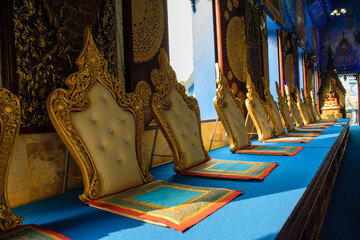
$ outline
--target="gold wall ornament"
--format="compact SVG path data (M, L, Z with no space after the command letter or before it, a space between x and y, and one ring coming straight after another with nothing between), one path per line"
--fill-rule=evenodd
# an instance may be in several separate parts
M20 106L18 98L8 90L4 88L0 88L0 231L6 231L12 229L20 225L23 221L23 217L17 217L12 211L8 201L7 194L7 184L9 171L15 144L19 132L20 126Z
M108 73L107 63L96 47L89 28L86 28L84 36L84 47L76 61L79 71L69 76L65 79L65 83L69 87L69 91L61 88L54 90L49 96L47 100L47 107L50 118L56 130L76 162L79 166L83 176L84 186L84 192L79 198L83 201L87 201L99 198L99 177L93 160L79 135L73 126L70 117L71 112L82 111L89 107L89 102L87 98L87 91L98 81L111 92L115 100L122 109L131 112L135 118L136 128L136 153L141 176L145 182L151 181L152 177L147 170L142 160L141 143L141 138L144 125L143 118L143 107L142 102L138 96L134 94L126 94L121 91L121 84L119 80Z
M265 5L266 9L270 12L273 17L274 22L278 21L279 23L283 24L283 18L282 5L282 1L278 0L265 0Z
M75 59L81 49L83 37L83 29L89 25L98 28L96 24L102 21L104 23L99 31L103 38L108 40L99 43L107 46L101 46L101 49L109 49L104 52L111 52L105 56L109 57L109 64L111 69L116 69L117 63L117 59L112 59L116 51L114 37L116 32L111 33L111 23L115 28L115 24L111 19L115 16L111 10L114 5L114 1L96 0L80 1L82 0L74 0L69 4L63 1L54 1L46 0L42 1L28 0L20 1L12 0L13 15L16 65L16 69L21 107L22 114L21 124L23 127L40 126L50 126L51 124L48 117L46 107L46 100L49 93L56 88L65 86L63 80L70 74L76 71Z
M169 62L168 57L164 49L165 48L160 48L159 56L158 57L159 69L153 69L151 72L150 78L156 92L151 96L151 108L162 132L167 141L168 142L173 153L175 166L173 171L178 172L185 170L184 155L181 150L180 145L163 112L171 108L172 104L168 96L171 90L173 89L179 93L182 98L186 103L187 107L193 112L194 112L197 119L197 124L201 146L205 157L204 161L211 159L204 147L201 135L201 128L200 111L197 100L191 96L187 96L184 86L177 81L176 75Z
M163 38L165 30L164 28L165 24L163 0L131 0L132 17L132 21L133 53L134 62L145 62L153 58L158 51L161 45Z
M247 61L246 55L247 51L246 46L245 26L244 17L235 16L231 18L228 24L226 31L226 50L227 56L231 70L235 77L241 82L245 82L245 77L244 72L246 71Z

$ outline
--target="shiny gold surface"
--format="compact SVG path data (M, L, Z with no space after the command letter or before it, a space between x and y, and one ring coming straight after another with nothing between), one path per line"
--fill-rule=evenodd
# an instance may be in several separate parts
M84 36L85 36L83 49L76 61L79 71L69 76L65 79L65 83L69 88L69 90L61 89L57 89L50 94L47 100L47 107L50 118L56 130L80 168L83 176L84 184L84 193L79 197L83 201L87 201L99 198L99 184L97 171L93 160L76 130L71 123L70 116L71 112L84 110L89 106L89 102L86 96L89 89L98 81L109 90L120 107L124 110L130 111L134 115L136 124L136 153L141 175L145 183L152 179L143 162L141 148L141 139L143 128L143 105L141 100L136 94L126 94L121 91L121 85L119 80L108 73L107 68L107 64L105 60L97 49L94 42L89 28L86 28Z
M18 83L20 105L21 105L21 127L40 126L51 126L46 108L46 100L49 93L56 88L65 86L63 79L70 74L76 71L75 59L81 49L83 29L89 25L97 29L97 44L100 44L110 66L110 72L117 75L116 39L114 5L114 1L95 0L81 1L73 0L71 4L64 1L52 1L48 0L40 1L31 0L21 1L13 0L12 18L14 26L15 56L16 66L14 67L16 71ZM105 5L104 10L100 11L101 5Z
M227 79L226 78L223 74L218 64L216 64L217 76L217 82L218 87L216 91L216 97L214 101L215 108L222 123L228 134L229 139L230 143L230 152L234 152L239 149L239 145L237 141L238 141L234 136L233 131L226 115L223 109L227 106L227 102L225 100L225 96L228 94L233 100L242 113L244 114L244 110L243 107L244 103L240 100L236 98L231 89L229 88ZM250 139L248 139L248 143L250 146Z
M197 100L191 96L187 96L183 85L178 82L174 71L170 65L167 55L164 48L160 48L160 52L158 57L159 69L153 69L151 72L151 81L155 89L156 93L153 94L151 98L151 108L158 123L173 152L175 166L174 169L177 172L185 171L184 158L181 148L164 115L164 111L170 109L172 104L168 97L171 89L175 89L186 103L189 109L195 113L197 119L197 123L192 123L198 125L201 144L205 157L204 161L205 161L211 158L204 148L204 146L201 134L201 127L200 112Z
M293 118L297 127L301 127L304 125L304 121L295 102L294 103L293 97L292 97L289 89L287 85L285 85L285 91L287 98L287 103Z
M154 57L157 52L158 52L162 42L165 30L164 25L164 11L163 0L131 0L132 16L132 38L134 62L145 62L149 60Z
M20 106L18 98L14 95L8 90L3 88L0 88L0 149L0 229L3 231L9 230L18 226L22 223L24 217L17 217L12 211L8 201L7 194L7 183L9 170L12 157L16 140L19 132L21 115L20 117Z

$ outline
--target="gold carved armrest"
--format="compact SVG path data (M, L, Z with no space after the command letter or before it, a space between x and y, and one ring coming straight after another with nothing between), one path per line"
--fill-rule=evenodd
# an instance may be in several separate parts
M10 165L14 148L17 138L19 131L21 118L20 107L19 101L17 97L8 90L4 88L0 88L0 173L1 171L0 178L0 230L4 231L12 229L20 225L23 221L23 217L17 217L12 211L10 206L8 202L7 193L7 184Z
M304 121L301 115L297 106L292 97L287 85L285 85L285 91L287 96L287 100L288 106L292 114L292 116L294 120L297 127L301 127L304 125Z

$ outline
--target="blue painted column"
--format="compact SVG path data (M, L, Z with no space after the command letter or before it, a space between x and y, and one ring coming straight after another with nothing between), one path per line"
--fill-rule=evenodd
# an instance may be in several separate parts
M213 99L216 94L215 64L215 53L214 40L215 38L213 24L213 4L211 0L200 0L196 2L195 11L193 15L193 45L194 77L194 86L195 96L199 104L201 115L201 120L216 119L217 115L213 103Z

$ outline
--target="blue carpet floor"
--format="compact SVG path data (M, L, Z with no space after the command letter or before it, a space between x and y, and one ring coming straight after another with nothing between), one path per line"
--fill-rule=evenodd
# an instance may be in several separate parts
M346 151L345 152L343 158L333 190L330 200L326 216L324 221L320 239L326 240L337 239L360 239L360 180L359 176L360 164L360 126L350 126L350 134Z

